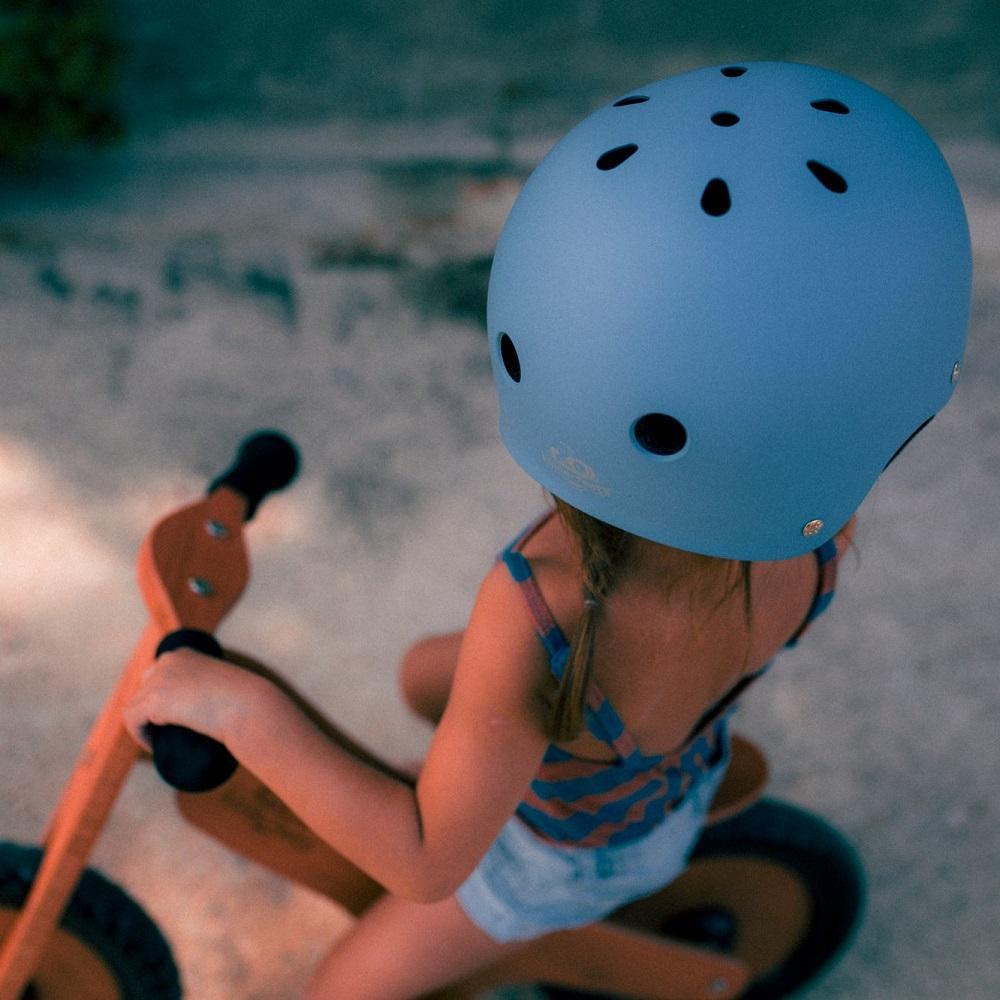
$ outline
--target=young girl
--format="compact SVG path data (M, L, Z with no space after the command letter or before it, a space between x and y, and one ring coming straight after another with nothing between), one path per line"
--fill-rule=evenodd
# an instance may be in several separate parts
M903 445L947 402L957 378L965 340L970 282L969 238L960 197L942 156L917 123L882 94L837 73L795 64L748 63L696 71L650 85L595 112L557 144L529 179L503 230L491 274L488 325L504 442L520 465L555 497L555 509L520 536L485 577L465 632L422 641L403 660L402 685L408 704L438 727L415 785L333 744L279 689L262 677L184 650L161 657L125 714L126 726L141 743L146 722L181 724L219 739L317 833L389 890L323 960L309 989L309 998L414 998L482 967L536 935L596 920L681 873L728 762L727 718L738 696L829 602L838 558L853 533L853 512Z

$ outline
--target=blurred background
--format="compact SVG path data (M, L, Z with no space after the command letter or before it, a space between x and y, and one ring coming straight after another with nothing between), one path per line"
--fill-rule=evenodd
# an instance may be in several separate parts
M1000 921L996 554L1000 440L1000 367L994 339L1000 302L999 7L984 0L833 5L797 3L424 2L285 0L0 0L0 760L0 840L37 841L91 723L146 620L132 580L136 548L158 516L199 494L250 429L280 426L302 446L302 479L263 508L250 531L256 579L220 637L275 664L355 735L399 761L420 755L428 735L399 704L395 668L406 645L428 631L461 627L492 556L543 505L539 489L516 469L499 442L484 328L485 293L493 244L522 181L559 136L595 108L646 83L699 66L768 58L810 62L859 77L907 107L939 142L962 188L972 228L976 270L970 347L957 396L865 501L857 555L848 560L836 606L744 705L738 723L770 750L774 793L825 815L856 842L871 879L867 920L840 964L807 994L813 1000L989 999L1000 995L995 929ZM130 778L93 861L139 900L170 939L192 1000L282 1000L296 996L316 959L348 923L336 908L225 852L179 821L165 790L145 767Z

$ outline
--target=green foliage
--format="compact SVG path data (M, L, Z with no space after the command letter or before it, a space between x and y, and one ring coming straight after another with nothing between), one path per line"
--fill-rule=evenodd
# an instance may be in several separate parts
M120 122L110 107L109 96L117 78L119 47L109 34L109 14L107 0L0 0L0 160L24 160L34 150L46 145L68 145L78 141L99 142L117 137L121 132Z

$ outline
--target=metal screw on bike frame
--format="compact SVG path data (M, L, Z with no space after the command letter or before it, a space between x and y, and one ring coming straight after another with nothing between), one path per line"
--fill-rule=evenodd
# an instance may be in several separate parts
M224 523L214 520L207 520L204 525L205 529L210 536L216 539L223 540L229 537L229 530Z
M202 578L193 577L188 579L188 586L191 591L197 595L203 597L210 597L214 595L215 591L213 585L208 581Z
M711 981L709 985L709 990L714 994L722 994L728 992L729 988L729 983L725 978L719 977Z

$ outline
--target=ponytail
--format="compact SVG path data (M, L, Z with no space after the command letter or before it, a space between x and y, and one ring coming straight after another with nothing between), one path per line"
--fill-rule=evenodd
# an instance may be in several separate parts
M571 643L570 652L552 704L547 722L548 736L556 742L567 741L578 735L584 723L586 701L593 671L593 655L598 625L603 611L604 602L610 595L628 564L632 538L630 534L587 515L556 497L555 502L559 515L570 532L578 540L584 573L583 613Z

